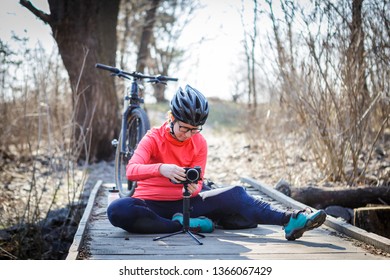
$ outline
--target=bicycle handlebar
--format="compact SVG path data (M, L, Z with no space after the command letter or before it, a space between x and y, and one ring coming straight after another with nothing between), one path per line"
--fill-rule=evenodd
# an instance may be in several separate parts
M115 74L118 74L122 71L117 68L102 64L98 63L94 66L97 68L98 68L109 71Z
M172 78L165 76L161 76L163 75L156 76L146 75L138 72L134 72L132 73L126 72L114 67L98 63L94 66L97 68L112 72L115 76L117 76L130 79L129 78L129 76L133 77L137 79L151 79L147 82L162 83L169 81L178 81L178 79L176 78Z

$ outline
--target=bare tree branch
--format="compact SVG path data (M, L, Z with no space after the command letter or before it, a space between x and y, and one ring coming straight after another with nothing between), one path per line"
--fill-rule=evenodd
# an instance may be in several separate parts
M51 16L36 8L31 2L31 1L24 0L20 0L19 3L30 11L36 16L44 22L50 24L51 22Z

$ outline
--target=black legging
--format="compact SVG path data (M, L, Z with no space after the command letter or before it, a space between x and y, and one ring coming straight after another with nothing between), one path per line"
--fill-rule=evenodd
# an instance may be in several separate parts
M239 228L251 227L258 224L265 224L282 225L288 222L290 213L274 208L268 203L249 195L243 187L239 186L215 189L202 192L197 196L190 199L190 216L193 217L205 216L224 225L229 226L232 222L232 218L234 224L238 223ZM129 232L140 233L169 233L179 231L182 227L178 222L170 220L173 215L183 210L183 200L171 201L160 201L144 200L131 197L117 199L112 202L107 209L108 218L112 225L123 229Z

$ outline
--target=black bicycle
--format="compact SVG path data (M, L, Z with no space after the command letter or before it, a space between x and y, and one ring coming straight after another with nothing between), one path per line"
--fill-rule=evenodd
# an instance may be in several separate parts
M116 148L115 159L115 184L121 197L125 197L132 196L137 185L135 181L128 180L126 176L126 167L128 162L132 157L137 146L141 139L150 128L150 121L145 111L140 105L145 102L140 96L141 85L139 84L146 78L146 82L153 83L165 84L169 81L177 81L178 79L160 75L156 76L147 75L137 72L129 73L114 67L97 63L95 67L111 72L113 76L132 81L131 86L125 89L124 94L124 101L120 133L119 138L112 141L112 145Z

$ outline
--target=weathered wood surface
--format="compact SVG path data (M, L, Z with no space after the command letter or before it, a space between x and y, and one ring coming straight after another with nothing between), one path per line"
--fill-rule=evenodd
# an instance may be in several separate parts
M352 238L373 246L390 254L390 239L383 237L371 232L368 232L343 221L330 216L328 216L324 224L325 225L331 228ZM272 188L254 180L250 178L242 178L242 181L248 183L255 188L261 192L291 208L296 209L302 209L308 206L291 198L279 192Z
M358 208L354 210L354 225L355 225L368 231L376 233L387 238L390 238L390 206L370 206L368 207L364 207Z
M287 241L284 237L284 232L280 226L260 225L256 229L236 230L228 230L218 229L202 238L203 245L198 245L188 234L181 234L153 242L154 237L162 236L157 234L131 234L119 228L113 227L109 222L106 215L107 197L108 190L113 184L95 185L96 191L91 194L90 203L94 205L88 209L92 212L83 214L88 222L83 222L71 248L67 259L121 260L156 260L177 259L184 260L188 259L241 260L247 259L258 260L285 260L292 259L296 260L313 259L327 260L344 259L357 260L390 259L384 256L371 253L364 248L361 243L336 231L329 227L324 225L319 228L305 233L303 237L295 241ZM255 189L248 188L250 192L255 195L260 193Z

